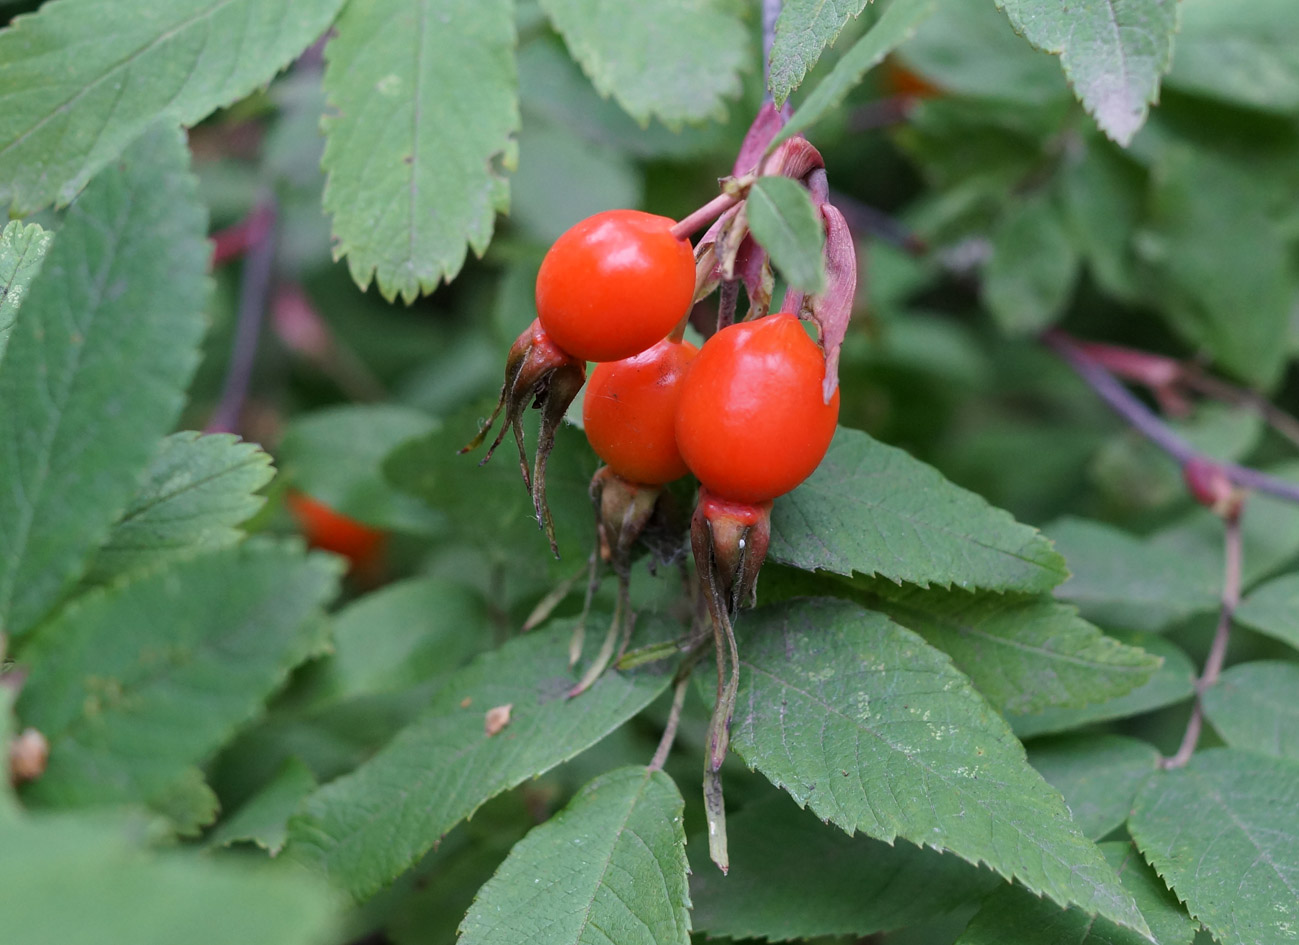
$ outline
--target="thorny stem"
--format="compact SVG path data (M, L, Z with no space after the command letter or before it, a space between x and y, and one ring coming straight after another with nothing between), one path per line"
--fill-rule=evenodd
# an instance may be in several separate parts
M722 193L675 224L669 231L676 239L685 239L704 226L712 222L723 213L744 199L743 193Z
M1180 747L1172 757L1164 759L1161 764L1164 769L1179 768L1187 764L1196 749L1203 726L1202 695L1217 683L1227 654L1233 615L1240 599L1242 580L1243 544L1240 524L1241 506L1238 502L1223 515L1225 528L1224 541L1225 558L1224 581L1221 597L1221 607L1215 634L1201 675L1195 686L1195 701Z
M1235 486L1268 494L1289 501L1299 503L1299 486L1250 468L1215 460L1195 449L1161 420L1081 346L1066 335L1056 331L1048 331L1041 336L1042 342L1062 357L1108 406L1142 435L1185 467L1190 463L1199 463L1217 469Z
M208 422L205 432L237 432L240 415L247 397L264 317L268 304L274 269L277 209L273 196L264 196L253 213L265 222L261 227L252 227L242 273L235 335L230 361L219 401Z

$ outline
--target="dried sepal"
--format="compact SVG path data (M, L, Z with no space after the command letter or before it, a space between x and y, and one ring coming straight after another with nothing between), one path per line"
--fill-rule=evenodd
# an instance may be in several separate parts
M857 282L857 255L852 233L842 213L830 203L821 203L820 209L826 232L824 256L827 275L826 290L807 299L806 306L810 319L818 326L822 345L826 356L826 372L823 391L824 400L828 404L838 385L838 366L841 349L853 311Z
M586 367L584 362L574 358L556 346L547 335L537 319L512 344L507 358L505 379L497 405L477 434L459 453L469 452L480 446L503 410L504 422L479 465L488 462L508 431L513 431L519 454L521 475L532 499L538 523L545 533L554 554L558 557L553 522L545 496L546 463L558 428L568 408L585 381ZM529 406L537 407L543 413L535 459L530 472L521 421Z
M691 537L697 572L712 625L718 678L715 704L709 727L704 769L704 796L710 856L724 873L729 869L724 802L720 773L727 751L739 684L739 656L732 624L733 612L752 602L758 574L766 555L770 538L770 502L754 505L721 499L702 489L692 522Z

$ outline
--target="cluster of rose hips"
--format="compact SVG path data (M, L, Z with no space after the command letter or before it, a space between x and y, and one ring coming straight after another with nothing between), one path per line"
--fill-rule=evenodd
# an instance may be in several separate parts
M598 560L610 564L621 580L618 606L603 648L570 696L589 688L610 663L619 635L625 649L631 626L626 586L632 553L659 506L665 485L692 473L700 485L690 529L691 547L717 653L718 690L705 765L705 789L714 859L725 868L724 829L719 772L727 747L738 682L738 656L730 617L750 600L769 544L772 500L794 489L816 469L833 439L839 411L838 387L827 376L827 355L794 311L766 314L765 306L750 307L750 319L721 327L698 348L682 338L694 303L717 284L717 253L696 252L687 238L689 223L632 210L611 210L581 221L558 239L543 259L536 285L537 318L511 346L500 402L467 451L479 445L503 410L506 417L486 457L513 431L524 481L532 496L538 520L554 547L554 531L545 499L545 464L559 424L584 383L583 424L589 443L605 465L595 473L591 488L599 537ZM529 468L521 421L529 405L541 409L541 424L535 459ZM597 362L588 383L586 362Z

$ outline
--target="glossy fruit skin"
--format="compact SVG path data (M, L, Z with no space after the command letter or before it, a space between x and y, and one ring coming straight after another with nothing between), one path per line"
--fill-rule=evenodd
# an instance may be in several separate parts
M286 494L287 504L309 544L313 547L336 553L348 559L356 571L367 571L378 565L386 539L386 533L337 512L325 504L301 492L292 491Z
M794 315L783 313L727 327L705 342L683 385L677 413L676 435L683 459L708 492L719 498L751 504L764 503L793 490L817 468L833 437L838 419L839 395L837 390L828 405L823 400L825 356Z
M674 342L664 339L643 352L627 359L599 364L589 377L583 408L583 423L587 437L596 453L619 476L631 483L657 486L678 479L689 472L677 446L675 428L677 407L685 377L699 350L689 342Z
M587 218L566 231L553 245L542 262L535 288L538 319L554 343L574 357L597 362L617 361L638 354L669 334L690 308L695 286L695 265L690 241L674 237L669 231L675 222L669 218L632 210L609 210Z

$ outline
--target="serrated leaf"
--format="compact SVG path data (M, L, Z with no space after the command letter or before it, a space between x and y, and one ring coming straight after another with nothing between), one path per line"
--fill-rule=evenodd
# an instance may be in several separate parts
M0 233L0 361L3 356L20 307L31 283L38 273L52 236L36 224L23 225L22 221L14 220L7 224Z
M555 28L564 38L570 52L603 96L612 96L633 118L645 125L655 115L670 126L685 122L698 122L724 114L724 100L740 94L739 73L746 60L747 45L744 26L717 0L661 0L653 4L625 3L620 0L539 0Z
M386 300L400 296L408 303L458 274L470 249L482 256L492 237L495 215L508 209L510 187L500 168L513 169L517 156L512 136L519 128L512 3L507 0L354 0L345 7L326 51L325 87L330 108L323 122L327 143L322 164L328 175L322 205L332 217L336 260L346 256L353 279L364 288L374 279Z
M447 832L490 798L565 761L596 742L647 706L669 683L668 675L606 673L591 689L571 701L564 696L580 676L568 666L567 647L571 625L516 638L455 674L441 687L424 714L404 730L379 754L350 774L327 785L308 799L304 813L290 822L290 849L300 859L320 868L359 898L371 895L410 866ZM509 726L495 736L485 735L485 711L506 704L513 706Z
M1152 775L1137 798L1127 826L1146 859L1219 943L1226 945L1276 945L1294 940L1294 930L1299 923L1299 807L1295 803L1299 763L1232 749L1213 749L1195 754L1186 767Z
M862 937L961 912L1000 885L1001 879L958 858L904 842L891 845L864 837L851 837L817 820L778 795L748 805L726 820L731 869L725 876L704 859L708 845L705 836L692 837L686 850L698 852L691 877L692 917L695 928L712 938L761 939L773 942L828 936Z
M459 928L461 945L515 945L520 942L552 945L617 943L623 945L688 945L691 939L683 820L684 803L673 781L664 772L632 767L618 769L588 783L564 809L519 842L478 896Z
M18 214L38 209L51 202L65 203L157 119L189 126L265 84L327 29L343 0L172 0L162 4L139 0L62 0L16 20L0 34L0 87L9 90L0 117L0 206L11 201Z
M442 520L417 501L396 491L382 474L382 462L397 446L438 429L439 423L424 412L396 404L348 404L300 414L287 426L277 454L284 475L294 486L342 514L377 527L418 534L436 531Z
M1165 80L1168 87L1272 112L1292 113L1299 108L1299 8L1287 0L1200 0L1182 4L1181 21L1172 68Z
M1282 661L1260 661L1235 665L1223 672L1217 683L1202 694L1202 703L1205 716L1230 747L1250 750L1273 756L1299 760L1299 705L1295 702L1299 689L1299 664Z
M870 0L789 0L781 6L770 54L769 87L776 105L781 106L818 60L825 48L831 46L850 19L858 17Z
M84 583L104 583L128 571L139 570L188 553L235 544L244 534L236 527L253 516L263 506L264 498L256 494L274 475L269 455L256 445L226 434L204 435L186 430L164 438L130 504L88 566Z
M1201 150L1170 147L1153 169L1149 227L1140 245L1152 277L1151 291L1171 326L1195 344L1204 346L1220 366L1255 385L1266 387L1277 382L1286 361L1290 314L1296 291L1296 279L1289 261L1287 236L1272 217L1271 200L1251 168ZM1250 312L1250 318L1239 318L1240 312Z
M1136 739L1115 734L1066 736L1034 743L1028 750L1029 761L1050 784L1061 792L1079 829L1090 839L1099 840L1124 823L1130 810L1132 801L1145 779L1157 768L1160 757L1154 746Z
M287 823L306 797L318 786L313 773L298 758L290 758L282 767L273 780L226 819L213 831L207 842L211 846L228 846L237 842L251 842L264 849L272 856L278 854L287 840Z
M292 668L326 644L322 607L336 590L340 567L334 558L304 555L298 546L252 542L185 560L81 596L50 621L22 652L30 672L17 706L21 718L47 735L52 752L47 770L24 794L31 802L64 807L153 801L166 794L190 767L204 761L241 726L260 712L267 697L283 682Z
M1180 554L1105 523L1065 517L1043 527L1067 562L1072 576L1053 593L1059 598L1077 605L1086 616L1101 623L1150 630L1155 630L1195 614L1216 610L1220 605L1221 568L1210 562Z
M754 611L741 620L741 685L730 744L745 761L823 819L890 843L899 837L980 863L1063 905L1074 904L1144 933L1145 922L1096 849L1075 827L1061 798L1027 763L1023 749L1002 718L987 705L948 658L884 616L843 601L808 598Z
M196 837L217 819L221 807L220 800L207 782L202 771L192 766L184 768L180 775L147 799L147 808L165 818L179 837Z
M999 710L1016 713L1036 712L1052 706L1077 707L1122 695L1147 682L1160 664L1159 658L1109 637L1079 617L1074 608L1054 602L1050 597L1023 597L1008 595L974 595L959 591L924 590L908 586L892 589L877 581L881 596L866 602L925 638L929 643L947 652L985 697Z
M121 162L102 173L72 206L29 292L0 369L0 482L0 612L0 627L13 636L22 634L41 618L73 583L130 500L160 438L171 428L182 406L184 390L197 362L210 249L206 239L206 216L188 170L188 153L178 130L159 126L131 147Z
M1170 67L1178 16L1178 0L1084 0L1070 4L1037 0L996 0L1017 30L1037 48L1060 56L1062 66L1079 100L1107 135L1121 145L1127 146L1146 119L1150 105L1157 100L1160 78Z
M817 471L792 493L776 501L772 521L771 560L807 570L821 569L844 575L857 573L917 584L1025 591L1047 591L1068 576L1063 560L1037 531L1014 521L1008 513L989 506L985 500L948 482L940 473L898 449L879 443L864 433L841 427Z
M1079 273L1080 259L1067 231L1060 210L1048 196L1040 194L1024 200L1013 202L1002 216L992 235L992 255L985 269L981 289L983 302L1004 331L1013 334L1027 334L1039 331L1058 321L1071 297Z
M154 854L138 846L139 826L74 815L32 816L0 828L0 885L4 890L6 935L16 942L107 942L137 945L245 945L274 942L278 945L317 945L338 936L335 895L307 876L177 853Z
M1063 732L1099 722L1131 717L1181 702L1193 696L1196 668L1185 652L1165 638L1148 633L1113 630L1110 634L1121 642L1138 647L1153 656L1162 659L1162 664L1144 684L1121 696L1079 708L1049 708L1035 714L1010 716L1009 720L1017 736L1024 739L1039 735Z
M1292 573L1276 578L1251 591L1236 609L1234 619L1245 626L1299 649L1299 573Z
M813 204L805 188L796 182L785 177L765 176L757 179L750 190L746 204L747 218L754 238L767 251L776 267L791 285L810 294L820 292L825 288L826 276L824 259L825 231L820 214Z
M1075 908L1063 911L1017 888L1006 888L994 894L974 917L955 945L1148 945L1152 941L1160 945L1189 945L1196 936L1197 926L1183 911L1175 898L1142 859L1138 851L1127 841L1100 844L1101 850L1127 890L1132 894L1152 933L1151 939L1103 919L1098 920Z
M893 0L879 19L844 55L803 101L771 143L769 150L793 135L802 133L837 108L870 69L882 62L886 55L914 34L917 28L935 10L935 0Z

